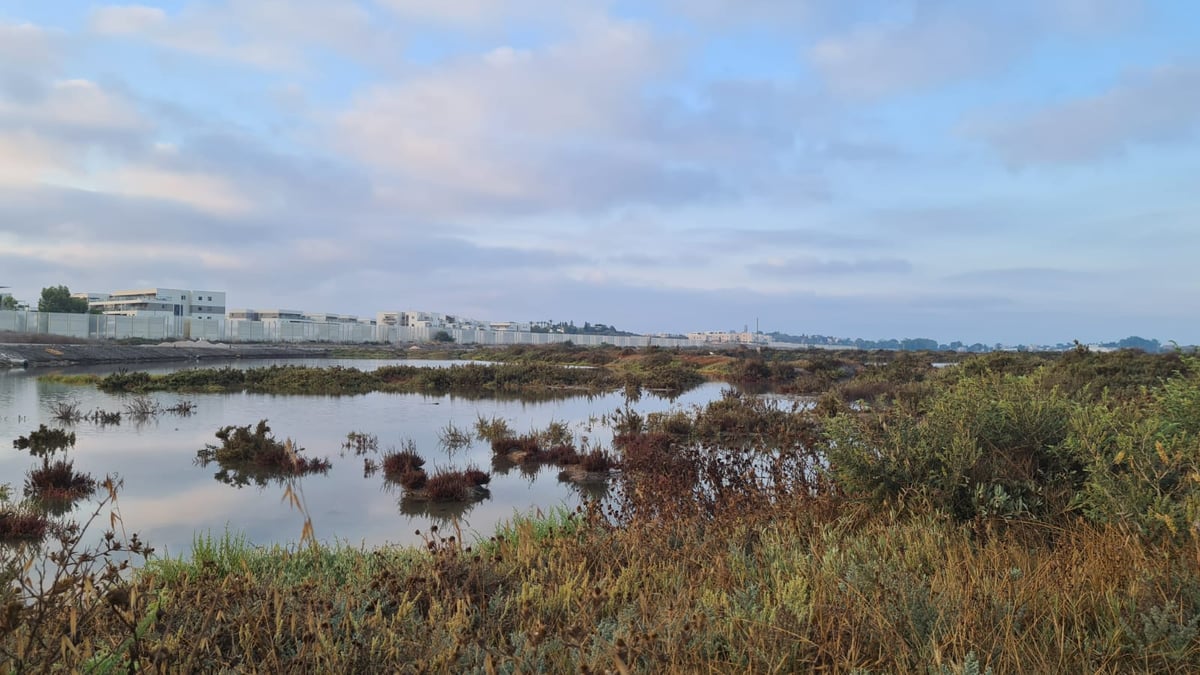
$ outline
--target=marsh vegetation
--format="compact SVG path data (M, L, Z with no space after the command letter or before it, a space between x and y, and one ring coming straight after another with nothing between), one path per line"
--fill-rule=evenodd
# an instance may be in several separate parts
M521 433L497 417L479 415L474 430L503 459L574 455L582 468L612 468L606 494L579 507L517 517L489 536L464 536L451 509L444 525L422 531L421 547L320 545L302 533L299 545L258 548L236 535L198 539L188 559L151 559L131 575L93 584L85 574L65 577L56 596L13 585L5 599L12 611L0 626L0 660L12 669L81 668L102 659L120 669L388 672L400 670L529 672L812 671L851 672L1194 672L1200 660L1200 361L1184 355L1094 354L1081 351L1054 358L1024 354L976 356L949 368L933 369L934 355L737 355L696 368L722 368L805 395L797 399L734 392L690 409L644 414L629 404L602 416L616 434L611 448L596 448L554 425ZM380 454L385 477L457 497L488 474L473 467L426 472L414 445ZM16 543L22 555L37 557L63 549ZM244 427L248 439L269 436Z

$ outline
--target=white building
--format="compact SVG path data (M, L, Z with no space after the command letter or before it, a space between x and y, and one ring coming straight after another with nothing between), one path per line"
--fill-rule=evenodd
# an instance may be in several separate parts
M232 309L228 311L227 318L231 320L260 321L280 321L303 322L310 321L301 310L295 310L274 308L272 309Z
M376 324L380 326L390 326L406 328L455 329L488 329L488 324L480 321L452 315L420 311L385 311L376 313Z
M161 288L115 291L106 298L93 301L89 298L89 309L110 315L176 317L198 319L225 319L225 292Z
M503 321L501 322L492 322L486 326L488 330L500 332L530 332L532 325L528 322L523 322Z
M80 292L76 293L72 293L71 296L73 298L86 300L90 307L92 303L104 301L109 299L111 295L104 293L93 293Z
M749 344L764 345L770 342L768 336L755 332L708 331L687 333L687 339L712 344Z
M318 323L327 323L356 324L360 322L357 316L351 315L344 315L320 312L304 312L304 317L309 320Z

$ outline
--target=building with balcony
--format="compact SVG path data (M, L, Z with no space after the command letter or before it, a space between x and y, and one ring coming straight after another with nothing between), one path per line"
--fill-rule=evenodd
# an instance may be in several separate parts
M296 310L272 308L274 309L232 309L228 311L227 318L231 320L256 321L280 321L303 322L311 321L302 311Z

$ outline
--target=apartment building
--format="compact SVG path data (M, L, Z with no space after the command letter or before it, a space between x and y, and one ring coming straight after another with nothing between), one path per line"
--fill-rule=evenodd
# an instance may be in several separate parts
M745 331L741 332L725 331L707 331L705 332L694 332L686 334L687 339L712 344L747 344L764 345L770 342L768 336L755 332Z
M304 312L297 310L273 308L274 309L232 309L228 311L227 318L231 320L260 321L287 321L298 322L309 321Z
M408 327L415 328L439 328L483 329L487 327L487 323L458 316L422 311L386 311L376 313L376 324L382 326Z
M89 309L108 315L176 317L198 319L225 319L225 292L163 288L120 290L99 299L104 294L78 294L89 299Z

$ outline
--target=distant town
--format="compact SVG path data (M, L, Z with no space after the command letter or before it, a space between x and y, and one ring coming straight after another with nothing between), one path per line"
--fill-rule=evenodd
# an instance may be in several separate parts
M198 290L158 287L107 292L71 292L64 285L45 289L35 306L0 289L0 330L85 337L254 341L392 342L457 342L465 344L537 344L573 341L582 344L614 344L620 346L741 346L791 349L871 350L875 349L909 351L931 350L977 353L997 351L1063 351L1083 346L1095 352L1132 348L1154 353L1174 346L1161 344L1158 340L1132 336L1117 341L1086 344L1061 342L1053 344L943 343L927 338L868 340L809 334L796 335L748 329L645 334L631 333L603 323L546 320L524 321L517 320L491 321L435 312L412 310L383 310L370 317L280 308L226 308L226 291ZM82 315L72 321L69 316L51 320L52 315ZM30 321L31 312L47 316Z

